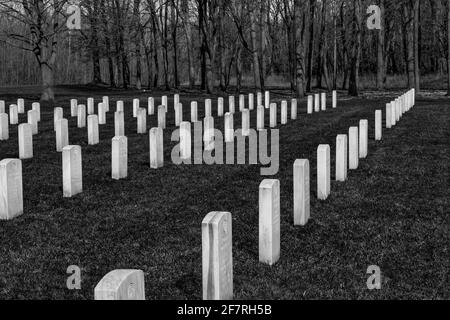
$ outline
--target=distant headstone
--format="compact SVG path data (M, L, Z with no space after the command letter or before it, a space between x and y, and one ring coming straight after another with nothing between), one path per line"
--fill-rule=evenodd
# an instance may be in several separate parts
M63 113L63 108L59 107L55 107L57 108L54 108L54 131L56 131L56 122L64 118Z
M232 113L226 113L225 116L225 142L228 143L233 142L234 140L234 117Z
M95 145L99 144L99 129L98 116L96 115L89 115L88 118L88 144L91 145Z
M277 104L275 103L271 103L270 106L270 126L271 128L275 128L277 125Z
M297 99L292 99L291 102L291 120L296 120L297 118L298 113L297 108Z
M1 100L0 101L0 114L2 113L6 113L5 105L5 101Z
M158 127L163 128L161 129L166 129L166 110L164 105L162 105L158 107Z
M243 94L239 95L239 111L242 112L245 108L245 95L241 95Z
M391 105L392 104L388 103L386 105L386 128L388 129L392 128L392 116L391 114L392 110Z
M147 132L147 116L148 112L147 110L143 108L139 108L137 112L137 134L146 134Z
M9 122L8 115L9 114L4 113L0 113L0 141L4 141L9 139L9 125L8 120Z
M107 96L103 96L102 101L105 108L105 111L108 112L110 111L109 101L109 97Z
M377 141L381 141L382 139L382 121L383 117L382 114L382 110L377 110L375 113L375 140Z
M9 110L9 115L10 123L11 125L15 125L18 124L19 119L18 114L18 106L13 104L14 105L10 105Z
M175 124L178 128L180 125L182 121L183 123L183 105L180 103L179 102L177 106L175 106Z
M335 109L337 108L337 91L335 90L333 90L332 95L332 108Z
M307 113L309 114L313 114L313 109L314 97L311 95L309 95L307 99Z
M155 113L155 102L153 97L149 97L148 100L148 115L154 115Z
M25 103L24 99L18 99L17 103L18 109L18 113L20 114L24 114L25 112Z
M230 113L234 114L235 112L235 97L233 96L229 96L229 113Z
M86 106L84 105L80 105L78 106L77 121L77 127L80 128L85 128L86 126Z
M269 109L270 107L270 91L265 91L265 109Z
M391 106L391 126L395 126L397 122L396 110L395 103L393 100L390 104Z
M197 122L198 120L198 106L197 102L193 101L195 102L191 102L191 122Z
M215 145L214 140L215 136L214 135L214 118L212 117L205 117L204 120L204 145L205 151L210 151L214 150Z
M288 108L287 101L282 101L281 106L281 123L282 125L286 125L288 122Z
M71 117L75 117L77 116L78 108L78 103L77 99L72 99L70 100L71 112Z
M266 264L271 265L276 264L280 257L280 184L279 180L270 180L266 179L260 184L259 191L259 261Z
M18 136L19 154L19 158L23 160L25 159L29 159L33 158L33 140L32 127L30 124L26 123L27 124L20 124L18 128Z
M150 156L150 167L153 169L158 169L164 166L164 158L163 135L163 129L160 127L156 128L152 128L149 134ZM164 109L164 106L161 107Z
M218 100L218 117L222 117L224 114L224 99L221 97L219 97Z
M61 119L57 121L56 126L56 151L58 152L62 152L63 148L69 145L68 123L68 119Z
M347 180L348 174L348 136L346 135L339 135L337 136L336 147L336 181L344 182Z
M331 192L331 187L330 160L331 162L330 155L330 145L319 145L317 153L317 196L319 200L326 200Z
M250 110L246 109L242 111L242 135L245 136L249 136L250 134Z
M350 170L354 170L358 169L359 163L359 128L357 127L351 127L349 130L349 168Z
M168 97L166 96L162 96L162 100L160 101L162 101L161 105L163 105L166 113L168 110Z
M260 106L264 106L263 101L263 97L262 92L257 92L257 107Z
M65 198L69 198L74 196L82 192L82 161L81 146L70 145L63 148L63 194Z
M257 130L264 130L265 126L265 114L264 116L265 109L263 105L261 105L257 107Z
M326 93L321 93L321 109L322 111L326 111L327 108L326 101L327 98Z
M174 94L174 103L173 107L174 105L174 111L178 106L178 105L180 102L180 95L178 94Z
M115 112L115 136L125 136L124 116L124 112Z
M205 102L205 117L209 117L212 116L212 104L211 99L206 99Z
M145 294L144 273L140 270L116 270L107 274L97 285L94 290L94 300L124 300L138 300L142 301L145 300Z
M308 160L296 160L294 164L293 176L294 184L293 188L294 196L294 225L299 226L304 226L307 224L310 217L310 166Z
M87 103L87 111L88 115L91 115L95 113L95 111L94 98L88 98Z
M0 161L0 220L11 220L23 214L23 196L22 173L22 162L18 159L4 159Z
M122 101L117 101L116 104L116 112L124 112L124 102Z
M368 120L362 120L360 121L359 144L360 159L364 159L367 157L368 153Z
M103 103L99 103L98 106L98 121L99 125L105 125L107 120L106 119L106 107Z
M254 94L252 93L251 92L248 96L248 100L249 108L247 108L251 111L254 110Z
M319 112L320 112L320 94L315 94L314 99L314 104L315 108L314 108L316 113Z
M140 100L138 99L133 99L133 117L136 118L137 116L138 109L140 108Z
M230 213L226 212L211 212L205 218L202 223L202 256L203 300L233 300L233 272L232 249L232 218Z
M192 155L192 146L191 127L191 123L189 122L182 122L180 125L180 156L182 160L186 160L191 159Z
M127 137L123 136L115 136L112 140L112 179L117 180L123 179L127 178L128 174L128 142ZM147 110L143 109L145 112Z
M33 103L32 104L32 110L36 112L37 116L37 121L40 122L41 120L41 111L40 104L39 102L35 102Z

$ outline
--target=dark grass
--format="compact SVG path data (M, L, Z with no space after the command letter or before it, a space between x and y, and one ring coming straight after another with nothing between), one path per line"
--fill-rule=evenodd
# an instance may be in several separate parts
M201 299L201 222L209 211L230 211L233 216L234 294L236 299L450 299L449 260L450 225L449 206L450 111L448 99L418 98L416 107L406 115L394 129L385 130L382 142L374 143L374 110L383 108L395 94L359 99L342 98L338 109L307 116L305 101L299 103L300 119L280 128L280 171L276 178L281 180L281 261L272 268L258 263L258 187L262 179L259 166L174 166L169 159L174 143L170 142L174 119L172 111L168 119L169 128L165 132L165 168L155 171L148 168L148 135L136 135L136 121L132 119L131 99L138 95L146 107L147 93L108 91L113 111L117 100L126 99L126 131L129 141L129 179L117 182L111 180L110 157L111 141L114 131L112 112L108 113L108 124L100 129L101 145L87 146L87 129L76 129L76 118L70 119L70 143L82 145L84 193L72 199L62 198L62 181L61 154L56 153L52 108L43 106L39 135L34 140L35 159L23 161L24 198L25 214L12 221L0 223L0 299L93 299L94 287L105 274L114 269L127 268L143 269L145 273L147 299ZM360 119L370 119L370 150L368 158L362 161L358 170L350 172L348 182L332 184L332 196L325 202L316 201L316 151L319 144L330 144L332 149L332 177L334 177L334 154L336 134L347 133L350 126L357 126ZM308 158L311 163L311 201L312 221L304 228L294 227L292 213L292 167L295 159ZM65 117L70 116L69 99L95 96L98 100L105 92L60 87L58 106L64 106ZM380 265L384 277L382 291L369 291L366 286L368 265ZM71 291L66 288L66 269L70 264L82 267L82 291ZM17 129L14 125L8 142L0 142L0 159L18 156ZM10 105L19 95L28 99L27 107L39 97L35 91L22 89L2 94ZM201 117L204 96L194 92L183 92L184 119L189 119L189 102L198 99ZM216 128L223 129L223 119L215 117ZM272 96L276 100L287 94L277 90ZM156 116L148 120L148 128L156 125ZM240 127L240 116L235 116L235 128ZM256 126L256 112L252 113L252 127ZM173 110L171 93L168 101ZM162 92L150 94L159 98Z

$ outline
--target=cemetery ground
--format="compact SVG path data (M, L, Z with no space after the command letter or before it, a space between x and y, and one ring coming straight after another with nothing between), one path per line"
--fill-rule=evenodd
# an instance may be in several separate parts
M385 104L399 95L401 91L366 94L359 98L351 98L339 91L338 108L307 116L305 99L299 100L298 120L290 120L287 125L280 126L280 171L275 177L261 177L260 166L219 165L177 166L171 163L171 152L176 143L169 140L174 129L173 93L94 90L83 87L59 87L57 106L64 106L64 116L69 119L69 142L82 147L83 167L83 193L69 199L62 198L62 155L56 152L52 107L42 105L38 136L34 136L34 159L23 161L24 214L18 218L0 223L0 299L93 299L95 285L109 272L116 269L140 269L145 271L146 299L202 299L202 266L201 225L203 219L210 211L229 211L233 218L233 255L234 299L450 299L450 190L450 99L433 92L418 95L415 107L392 129L383 128L383 141L374 142L375 109L385 110ZM325 201L316 200L316 152L319 144L331 144L331 171L333 179L336 135L348 133L349 126L358 126L360 119L369 119L369 156L360 162L359 170L349 171L348 182L332 182L331 196ZM279 179L281 184L281 259L274 267L258 263L258 186L264 178ZM139 98L144 106L149 96L155 97L157 106L163 94L169 95L168 127L164 132L165 163L163 169L150 170L148 135L136 135L136 119L132 119L132 98ZM74 98L83 104L90 95L99 103L103 94L111 97L107 125L100 126L100 145L87 145L87 129L76 129L76 118L70 118L70 99ZM305 227L293 227L293 164L296 159L309 159L311 166L311 219ZM119 181L111 180L111 140L114 135L114 113L116 100L125 100L125 129L128 140L129 178ZM27 110L39 97L38 88L1 89L0 95L8 105L25 97ZM17 126L10 126L10 140L0 142L0 159L18 157ZM189 118L190 101L198 101L201 119L206 95L188 91L180 93L185 119ZM382 273L382 290L369 291L367 287L367 267L378 265ZM81 290L68 290L66 270L71 264L81 267ZM289 96L288 91L273 90L270 97L278 103ZM150 116L147 122L147 128L157 127L157 116ZM223 131L223 118L215 117L215 127ZM256 128L256 110L251 115L251 127ZM213 97L213 115L217 114L217 98ZM235 128L241 128L240 116L235 116ZM26 123L26 115L21 114L20 121Z

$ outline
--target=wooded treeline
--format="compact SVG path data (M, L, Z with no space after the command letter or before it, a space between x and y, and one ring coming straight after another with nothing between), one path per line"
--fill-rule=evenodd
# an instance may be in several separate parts
M361 75L376 74L376 87L381 90L385 88L387 75L405 75L409 86L420 90L420 74L449 74L450 0L206 0L83 0L79 1L53 0L0 0L0 85L44 84L43 100L53 100L52 87L56 84L91 84L127 88L147 88L178 89L182 86L193 88L198 86L207 92L238 90L245 84L262 91L273 76L285 81L299 97L315 88L346 89L352 95L358 95ZM68 5L77 4L81 10L81 30L69 30L66 25ZM367 28L367 20L373 14L366 11L374 3L381 9L381 30Z

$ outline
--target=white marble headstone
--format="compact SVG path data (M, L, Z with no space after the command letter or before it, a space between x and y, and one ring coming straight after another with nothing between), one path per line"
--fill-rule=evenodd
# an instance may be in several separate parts
M299 226L304 226L307 224L310 217L310 167L309 160L304 159L302 160L296 160L294 164L293 176L294 184L293 188L294 196L294 225Z
M11 220L23 214L23 196L22 173L22 162L18 159L5 159L0 161L0 220Z
M62 154L63 162L63 194L65 198L69 198L81 193L83 189L82 184L82 161L81 146L70 145L63 148L63 156Z
M27 123L23 123L25 124L20 124L18 128L18 136L19 154L19 158L23 160L25 159L29 159L33 158L33 141L32 126Z
M259 261L266 264L271 265L276 264L280 257L280 184L279 180L271 180L267 179L260 184L259 191Z
M97 285L94 290L94 300L122 300L126 301L137 300L141 301L145 300L145 283L143 270L114 270L106 275Z
M330 145L319 145L317 153L317 196L319 200L326 200L331 192L331 181L330 166L331 162L330 155Z
M117 136L112 139L112 179L117 180L123 179L127 178L128 174L128 142L127 137L123 136ZM142 110L146 111L145 109Z

